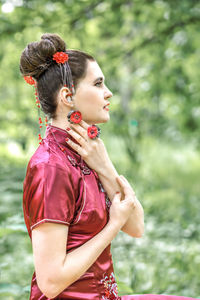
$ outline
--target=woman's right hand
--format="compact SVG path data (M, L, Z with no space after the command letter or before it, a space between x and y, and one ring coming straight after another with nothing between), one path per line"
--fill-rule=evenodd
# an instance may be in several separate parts
M120 230L126 222L129 217L135 208L136 204L135 203L135 197L132 192L132 191L128 189L124 189L123 192L125 197L124 200L121 200L121 193L119 192L116 193L112 201L112 204L110 208L110 218L109 223L114 224Z

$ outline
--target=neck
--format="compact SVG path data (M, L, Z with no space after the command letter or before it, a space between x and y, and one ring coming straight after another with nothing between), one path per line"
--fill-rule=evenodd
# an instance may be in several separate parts
M70 123L68 121L66 117L66 120L59 120L61 119L57 120L53 119L51 121L51 125L58 127L65 130L68 128L66 127L70 127Z
M65 130L69 127L70 127L71 123L69 122L67 117L67 113L66 112L66 116L63 117L63 115L59 115L59 117L53 119L52 117L50 124L57 127ZM89 125L95 124L95 122L84 121Z

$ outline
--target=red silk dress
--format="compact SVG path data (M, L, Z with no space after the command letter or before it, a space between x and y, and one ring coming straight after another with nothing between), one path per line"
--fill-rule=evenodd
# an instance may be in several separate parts
M66 248L66 252L70 252L79 247L89 240L101 231L107 223L109 218L109 209L111 203L102 185L96 172L90 168L77 152L70 147L65 141L67 136L77 143L68 132L52 125L48 125L45 137L29 161L23 187L23 204L24 218L28 233L31 239L32 229L41 224L47 222L62 224L69 226L68 237ZM132 295L119 297L114 274L112 258L109 244L89 269L75 282L53 299L60 300L98 300L155 300L178 300L195 299L186 297L158 295ZM48 299L40 290L37 284L36 276L34 271L32 278L30 296L29 300L44 300Z

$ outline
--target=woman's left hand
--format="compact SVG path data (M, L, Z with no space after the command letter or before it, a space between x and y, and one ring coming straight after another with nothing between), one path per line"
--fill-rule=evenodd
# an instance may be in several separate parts
M100 138L92 139L88 136L87 131L87 130L90 125L88 125L85 121L81 120L81 122L77 124L70 124L71 129L67 132L79 143L77 144L73 142L70 138L67 142L74 150L78 152L90 168L95 170L97 173L102 171L107 164L111 163L111 161L108 155L107 151L103 142Z

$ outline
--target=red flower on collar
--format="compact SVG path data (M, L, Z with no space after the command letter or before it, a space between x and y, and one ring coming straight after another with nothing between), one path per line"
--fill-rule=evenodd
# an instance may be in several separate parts
M63 64L68 61L68 54L67 54L64 52L56 52L53 56L53 61L54 59L57 63L61 63Z

